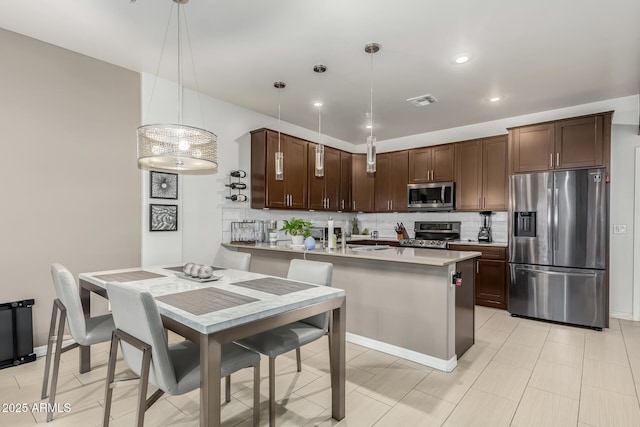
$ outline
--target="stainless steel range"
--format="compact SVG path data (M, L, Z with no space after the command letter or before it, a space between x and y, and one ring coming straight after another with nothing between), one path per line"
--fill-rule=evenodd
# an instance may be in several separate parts
M419 221L415 223L415 239L401 239L398 243L402 246L416 247L420 248L447 249L447 242L460 239L460 222L445 222Z

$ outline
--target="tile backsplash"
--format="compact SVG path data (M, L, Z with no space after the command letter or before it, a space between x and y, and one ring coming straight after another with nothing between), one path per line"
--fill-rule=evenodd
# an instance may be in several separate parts
M311 221L314 226L323 227L327 226L328 219L333 218L335 227L345 226L347 220L353 221L356 216L355 213L319 212L258 209L229 208L223 207L222 224L223 233L222 238L222 242L230 242L231 238L231 223L246 220L277 220L278 229L283 226L283 220L293 217L300 218ZM290 240L290 236L279 230L279 240Z
M476 240L479 229L482 224L482 216L476 212L412 212L410 213L357 213L358 226L361 232L366 228L370 231L378 231L380 238L396 238L394 227L397 223L402 222L409 233L410 237L414 237L415 221L461 221L461 240ZM278 220L278 228L282 227L282 221L294 217L301 218L312 221L314 226L325 227L330 217L333 219L336 227L344 226L347 220L352 221L356 217L356 213L320 212L252 209L244 208L228 208L224 207L222 219L223 242L229 242L231 238L231 222L247 220ZM493 240L497 242L507 242L508 226L507 212L495 212L492 216L492 232ZM279 232L279 240L290 240L290 236L284 234L284 232Z
M461 240L477 240L478 231L482 224L483 217L478 212L410 212L408 213L383 213L373 214L369 213L357 215L359 227L361 231L366 227L370 231L377 230L380 237L390 237L395 238L396 234L394 230L396 223L402 222L411 237L415 236L414 230L416 221L461 221ZM499 242L507 242L508 224L507 212L494 212L491 218L492 222L492 236L494 241Z

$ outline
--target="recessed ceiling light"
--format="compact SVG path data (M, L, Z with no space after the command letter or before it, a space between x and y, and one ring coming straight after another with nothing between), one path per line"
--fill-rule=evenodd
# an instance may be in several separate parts
M489 97L488 100L490 102L497 102L503 99L503 97L499 96L491 96L493 97Z
M452 60L455 64L463 64L467 62L471 59L471 56L470 55L466 53L462 53L455 56Z
M324 104L320 101L315 101L313 105L316 107L320 107Z
M367 130L368 129L371 129L373 126L369 124L370 125L366 125Z

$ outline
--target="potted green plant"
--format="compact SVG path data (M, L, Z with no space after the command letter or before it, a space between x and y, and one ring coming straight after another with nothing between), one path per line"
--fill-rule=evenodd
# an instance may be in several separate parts
M311 236L310 228L312 223L301 218L292 217L290 220L284 220L283 226L280 230L285 232L287 234L291 235L292 239L292 245L298 246L302 246L305 238Z

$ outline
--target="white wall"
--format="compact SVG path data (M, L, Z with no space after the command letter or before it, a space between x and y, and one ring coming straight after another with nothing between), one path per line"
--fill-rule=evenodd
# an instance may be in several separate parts
M611 285L610 304L611 313L617 317L630 318L633 311L633 294L634 258L634 214L634 203L636 191L635 186L635 151L640 145L640 137L638 133L638 125L628 125L618 124L613 126L612 133L611 181L610 190L610 240L610 279ZM626 225L626 234L612 234L613 224L621 224Z
M185 90L183 115L185 124L202 127L215 133L218 138L218 152L219 166L217 175L179 175L179 201L159 201L168 204L179 204L178 232L148 232L149 203L158 203L158 199L149 199L148 172L143 173L142 187L143 201L143 228L142 251L143 265L178 264L190 261L205 263L211 262L223 238L223 208L229 208L228 220L241 220L247 218L247 211L251 212L249 203L233 203L224 199L228 192L224 185L229 182L228 175L232 170L243 169L250 175L250 131L264 127L278 130L278 120L204 95L199 101L196 91ZM144 123L177 122L177 84L160 79L156 83L152 102L149 101L154 83L155 75L142 74L142 115ZM282 113L281 131L312 141L318 141L318 133L287 123L287 99L285 90L281 97ZM265 212L249 214L250 219L283 219L294 215L301 216L299 212ZM355 150L352 144L333 138L323 136L323 142L328 146L349 151ZM274 88L274 114L277 114L277 92ZM250 179L244 179L248 186L244 193L250 195ZM201 117L200 100L203 108L204 124ZM318 214L315 218L322 220L325 216ZM304 217L314 217L311 213Z

